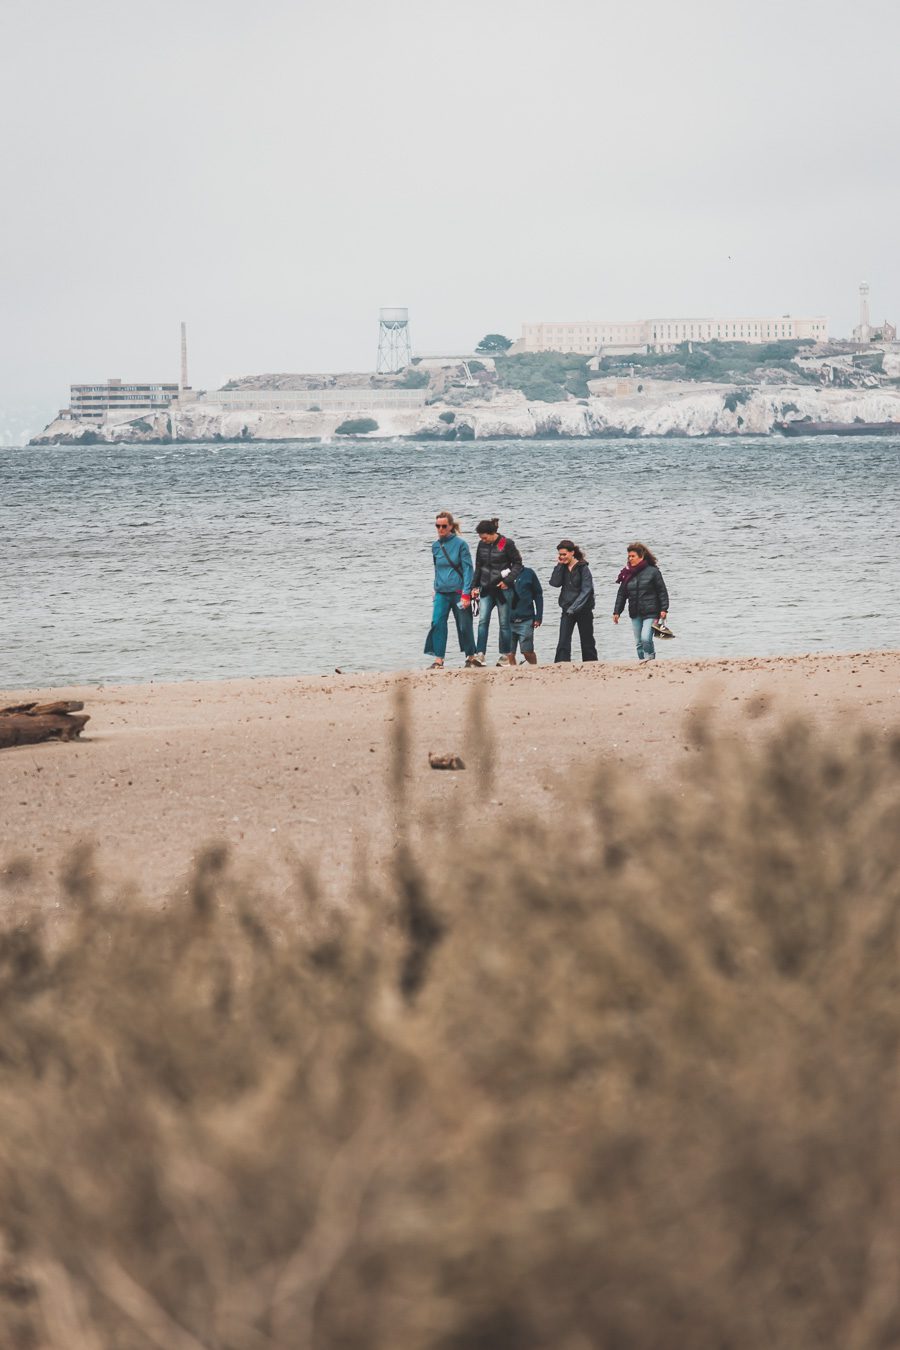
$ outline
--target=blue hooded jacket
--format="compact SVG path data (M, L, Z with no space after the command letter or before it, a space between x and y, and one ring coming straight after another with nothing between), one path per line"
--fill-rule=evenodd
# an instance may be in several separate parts
M435 592L448 593L458 593L467 597L470 595L474 572L469 545L458 534L449 534L442 539L432 541L432 549L435 571L434 586Z
M507 583L511 604L511 621L518 622L533 620L541 624L543 618L543 591L537 574L529 567L524 567Z

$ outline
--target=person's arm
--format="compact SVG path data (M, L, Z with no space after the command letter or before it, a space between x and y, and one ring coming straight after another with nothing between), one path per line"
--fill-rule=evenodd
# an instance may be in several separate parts
M474 569L473 569L472 591L477 594L480 590L481 554L482 548L480 541L476 548Z
M666 586L663 578L661 572L657 571L657 592L660 609L659 610L660 618L664 619L667 615L669 607L669 598Z
M462 580L462 598L467 601L471 595L474 576L474 570L470 550L468 544L458 536L459 542L459 561L463 571Z
M623 582L619 585L615 603L613 617L615 622L620 617L625 608L627 597L627 583Z
M554 568L549 580L550 586L560 588L563 584L564 577L565 573L564 564L558 563Z
M506 560L506 565L511 567L517 564L522 565L523 561L520 552L512 539L507 538L504 553Z
M541 626L543 615L543 591L538 576L534 572L532 584L532 594L535 605L536 614L535 617L535 626Z
M589 567L584 563L580 568L580 590L573 603L569 608L569 613L573 615L579 612L587 603L593 590L593 581Z

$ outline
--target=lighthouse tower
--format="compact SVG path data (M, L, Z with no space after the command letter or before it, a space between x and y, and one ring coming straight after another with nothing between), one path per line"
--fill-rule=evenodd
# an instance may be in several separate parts
M873 332L870 322L869 303L869 286L868 282L861 282L859 289L859 324L853 329L853 338L855 342L864 343L872 342Z

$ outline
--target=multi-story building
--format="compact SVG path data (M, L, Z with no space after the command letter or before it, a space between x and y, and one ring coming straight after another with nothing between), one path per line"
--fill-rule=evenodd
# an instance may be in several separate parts
M124 383L119 379L110 379L104 384L80 384L70 386L70 410L73 417L101 422L110 414L123 415L148 411L153 412L163 410L179 396L179 387L178 383Z
M756 343L792 339L827 340L828 320L823 316L804 318L783 315L776 317L695 318L648 319L623 322L588 321L527 323L523 325L522 336L510 350L516 352L558 351L592 355L610 347L665 351L688 341L705 342L714 341Z

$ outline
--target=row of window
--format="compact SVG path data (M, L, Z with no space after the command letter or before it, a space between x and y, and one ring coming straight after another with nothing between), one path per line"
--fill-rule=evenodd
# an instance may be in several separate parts
M122 392L136 392L140 393L159 392L178 392L179 385L173 384L105 385L93 386L70 386L72 397L87 394L116 394Z

